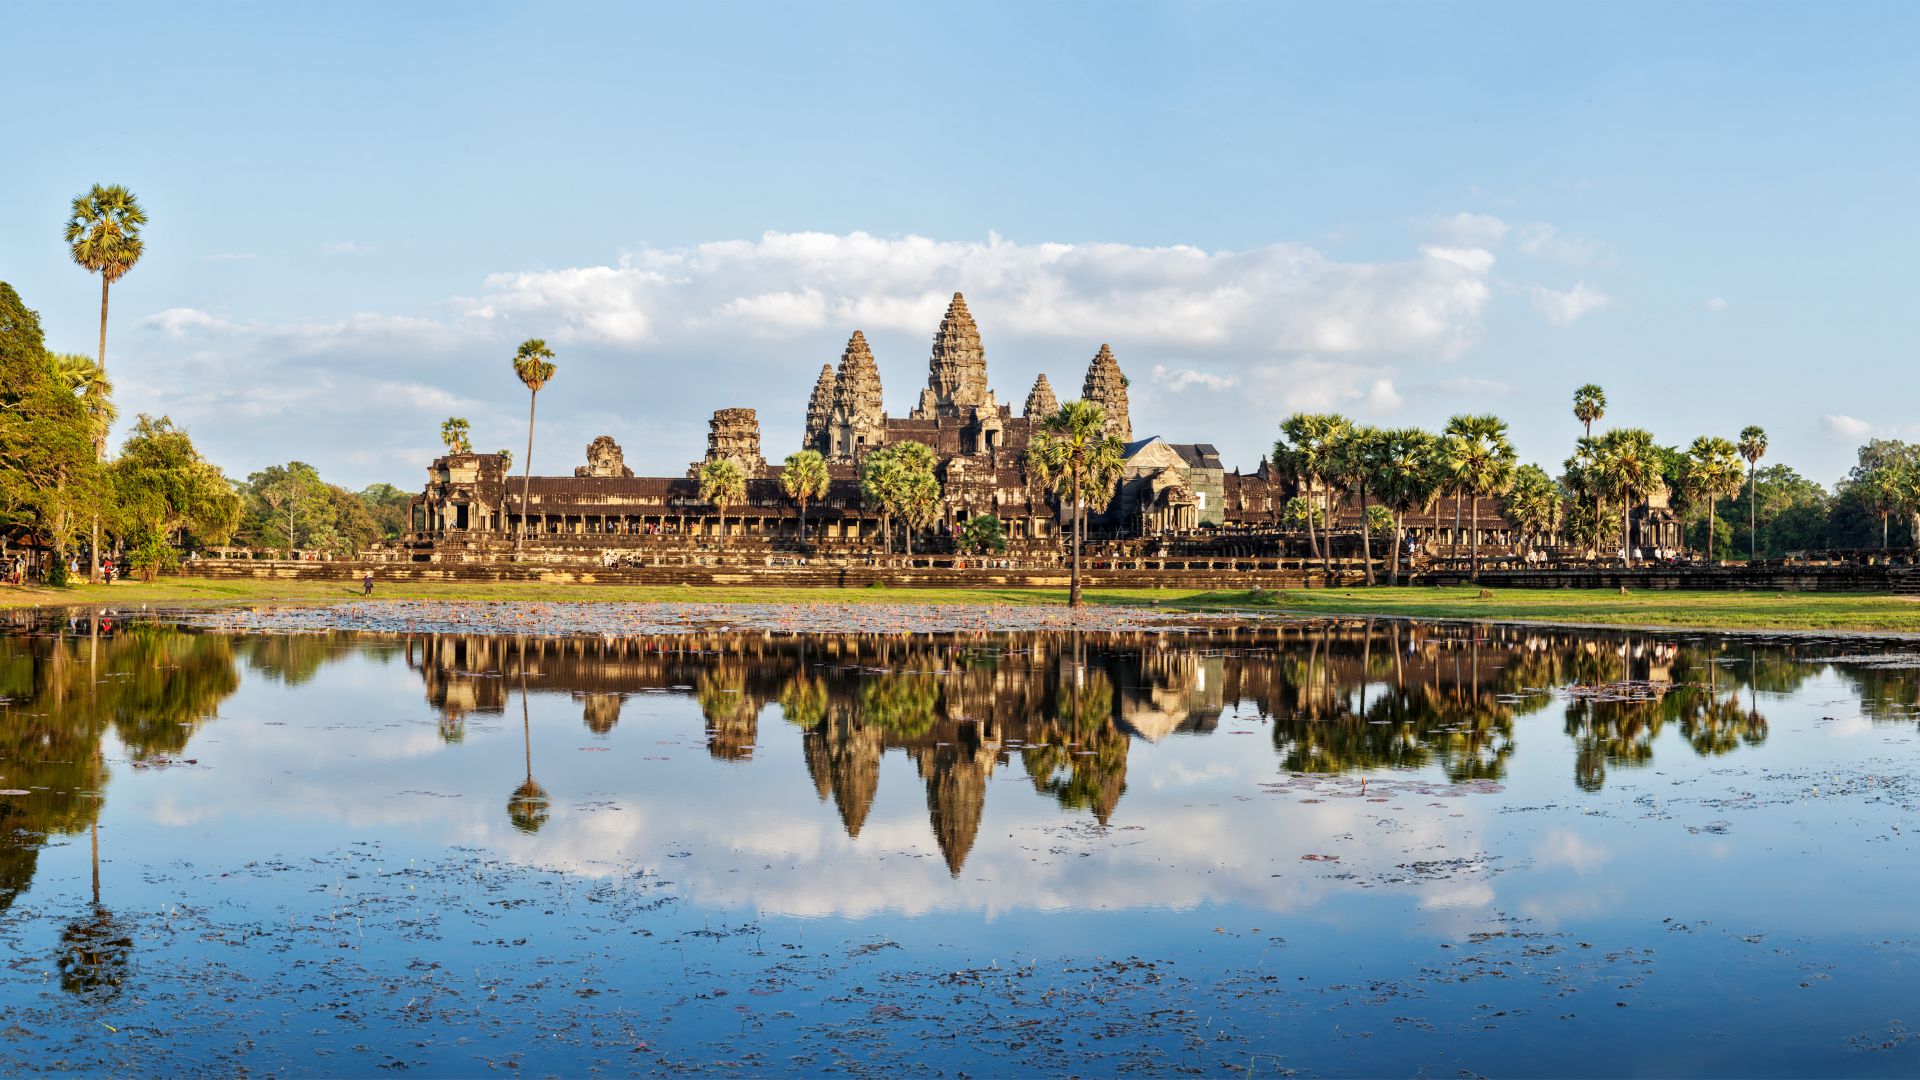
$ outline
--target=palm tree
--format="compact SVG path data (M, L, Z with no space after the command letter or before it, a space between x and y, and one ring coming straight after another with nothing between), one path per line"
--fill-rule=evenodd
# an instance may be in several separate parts
M1643 497L1661 477L1659 453L1649 432L1642 429L1615 429L1606 433L1597 444L1596 462L1600 480L1605 490L1620 501L1622 529L1621 543L1626 566L1633 566L1633 551L1630 524L1634 499Z
M1512 483L1517 457L1508 437L1508 425L1495 415L1456 415L1449 422L1442 440L1442 459L1453 490L1471 499L1470 535L1472 576L1477 580L1480 567L1478 517L1479 499L1503 494Z
M720 546L724 550L728 539L725 516L728 505L744 500L746 492L746 475L739 463L730 458L720 458L703 464L698 473L699 495L701 499L714 503L719 513Z
M1604 391L1599 385L1590 383L1577 388L1573 397L1573 414L1584 426L1584 436L1591 439L1593 423L1603 417L1607 403Z
M1768 439L1764 429L1757 425L1749 425L1741 431L1738 443L1739 454L1748 464L1748 481L1750 492L1750 561L1757 561L1757 463L1765 454L1768 444Z
M1713 557L1717 498L1737 494L1740 478L1739 450L1734 443L1721 437L1701 436L1694 441L1688 451L1686 473L1689 485L1696 495L1704 498L1708 506L1709 527L1706 554L1710 561Z
M1329 476L1332 471L1334 451L1352 424L1342 415L1295 413L1280 424L1283 440L1275 444L1273 463L1303 489L1301 494L1310 496L1312 488L1320 486L1327 497L1327 520L1330 530L1332 523L1332 508ZM1308 519L1310 553L1323 562L1323 572L1330 575L1330 541L1325 549L1319 544L1311 515Z
M530 503L530 478L537 394L555 375L554 353L541 338L525 340L517 349L513 362L514 371L530 391L529 430L526 459L524 463L523 492L519 530L514 551L517 557L522 549L526 535Z
M860 461L860 474L862 503L879 511L881 518L881 531L884 553L890 555L892 536L891 525L904 470L898 459L885 448L865 454Z
M74 262L89 271L101 275L102 287L98 361L104 373L109 288L135 266L145 249L139 232L148 220L134 195L122 185L96 185L91 190L73 200L64 234Z
M440 435L450 454L471 454L470 425L466 418L450 417L441 424Z
M1424 511L1433 505L1440 483L1437 456L1437 441L1432 434L1416 428L1388 430L1382 434L1372 486L1394 514L1394 549L1389 582L1398 585L1400 570L1400 554L1405 545L1405 513Z
M1027 456L1027 470L1030 476L1064 500L1071 498L1072 543L1069 604L1077 608L1082 603L1081 556L1085 528L1084 513L1089 494L1099 485L1103 496L1110 497L1112 484L1121 471L1125 445L1106 432L1106 411L1095 403L1081 400L1066 403L1044 421L1043 430L1030 441Z
M1376 583L1371 552L1371 528L1368 519L1369 501L1376 460L1381 448L1382 430L1370 425L1357 425L1346 430L1336 444L1331 459L1331 470L1341 490L1354 493L1358 495L1365 583L1371 586Z
M1563 505L1563 493L1551 477L1537 465L1520 466L1515 472L1512 484L1502 499L1502 513L1522 530L1531 551L1538 536L1551 532L1559 526Z
M49 353L48 358L57 385L68 389L80 400L88 422L91 437L96 444L103 443L113 422L117 417L117 410L112 402L113 387L104 370L94 358L72 353Z
M148 220L134 195L122 185L95 185L90 191L74 199L64 235L74 262L88 271L101 275L102 289L97 362L101 378L105 376L105 352L110 287L134 267L145 252L140 230ZM99 581L99 521L97 512L93 517L89 561L89 581ZM95 438L96 457L105 457L106 431L100 428Z
M806 543L806 511L809 501L825 497L829 487L829 476L824 457L818 451L807 449L790 455L785 459L780 481L783 492L798 503L800 513L799 524L799 538L802 545Z

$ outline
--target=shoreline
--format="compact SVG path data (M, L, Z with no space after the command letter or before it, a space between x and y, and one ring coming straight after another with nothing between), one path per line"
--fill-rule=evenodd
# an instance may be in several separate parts
M1611 593L1600 590L1497 590L1487 599L1474 587L1387 587L1235 592L1171 589L1108 589L1088 587L1088 608L1162 625L1182 617L1305 620L1327 618L1473 623L1600 631L1700 633L1838 640L1877 639L1908 642L1920 640L1920 599L1899 594L1712 592ZM200 579L165 579L152 585L134 582L60 590L17 586L0 593L0 607L28 617L104 611L119 615L194 614L248 609L319 610L367 604L551 605L692 606L715 609L775 608L808 613L810 623L825 608L841 613L843 621L855 625L886 609L968 611L968 629L987 628L978 613L995 613L1012 628L1064 624L1066 590L993 587L962 589L841 589L580 585L423 584L383 587L369 600L340 583L276 582L210 583Z

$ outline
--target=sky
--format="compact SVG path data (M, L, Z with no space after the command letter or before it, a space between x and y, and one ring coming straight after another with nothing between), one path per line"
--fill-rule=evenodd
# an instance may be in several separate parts
M1579 432L1569 406L1575 386L1597 381L1610 399L1602 424L1646 427L1668 445L1764 425L1769 459L1831 485L1868 437L1920 439L1910 308L1920 236L1920 6L1900 4L1355 4L93 5L119 42L109 77L76 81L71 11L34 2L9 8L0 89L10 120L0 184L0 272L42 316L52 349L93 350L99 282L70 262L60 233L70 200L97 182L129 185L148 211L147 256L113 291L107 357L126 427L137 413L170 414L234 478L288 459L310 461L337 484L421 487L446 416L469 417L477 449L525 450L528 397L509 364L521 339L546 338L560 369L539 400L534 471L568 472L596 434L612 434L637 472L677 475L702 456L713 409L757 408L768 458L797 450L809 390L857 328L873 343L890 415L914 406L945 302L962 290L981 329L993 389L1018 409L1039 372L1067 399L1104 342L1130 377L1134 433L1217 444L1230 467L1253 468L1289 412L1335 410L1367 423L1437 427L1455 412L1494 412L1509 421L1520 457L1558 471Z

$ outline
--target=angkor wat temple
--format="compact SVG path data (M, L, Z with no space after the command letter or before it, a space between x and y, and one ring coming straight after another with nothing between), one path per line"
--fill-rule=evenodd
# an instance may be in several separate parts
M869 551L882 547L882 514L862 501L859 468L865 454L909 440L933 449L942 495L939 516L912 544L920 553L949 550L957 527L975 515L995 515L1014 552L1057 551L1065 517L1057 499L1035 482L1023 459L1030 439L1060 402L1046 375L1039 375L1017 412L991 389L982 337L961 293L955 293L933 337L926 385L905 418L887 414L878 364L861 330L853 330L837 365L823 364L806 407L801 449L815 449L829 461L829 493L806 509L810 550ZM680 476L634 477L613 437L602 435L586 448L586 462L569 476L533 476L525 499L504 455L459 453L434 460L426 489L412 506L411 559L485 561L508 553L525 515L530 556L543 561L635 552L668 545L705 545L721 541L721 508L701 498L695 477L704 463L731 458L747 475L746 498L725 513L726 540L740 548L799 548L800 508L780 487L781 466L764 454L756 409L733 406L713 412L704 456ZM1088 518L1091 537L1109 544L1148 544L1265 532L1278 549L1278 512L1299 490L1262 460L1252 472L1228 471L1213 444L1134 436L1127 379L1110 347L1102 343L1086 368L1079 395L1105 409L1109 431L1126 444L1124 472L1107 507ZM1425 513L1407 515L1408 535L1448 544L1466 544L1465 524L1477 516L1458 499L1441 499ZM1493 499L1482 499L1477 514L1483 544L1509 544L1515 537ZM1358 531L1360 507L1347 504L1336 516L1333 532Z

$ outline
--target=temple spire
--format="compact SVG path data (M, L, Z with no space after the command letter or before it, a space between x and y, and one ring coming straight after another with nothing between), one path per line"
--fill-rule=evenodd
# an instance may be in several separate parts
M861 453L863 447L880 445L885 419L881 384L877 365L863 333L855 329L842 356L836 377L830 428L830 456L840 460L852 460Z
M829 453L829 427L834 403L836 382L834 368L830 363L822 367L807 408L802 447L824 453Z
M1046 375L1042 373L1037 378L1024 405L1023 416L1034 419L1042 419L1057 412L1059 407L1058 401Z
M930 357L928 389L923 395L919 412L983 406L989 402L986 363L979 332L961 293L956 291L936 333Z
M1132 433L1127 392L1128 383L1108 345L1103 343L1089 366L1083 387L1082 399L1101 405L1107 416L1107 432L1126 442L1132 442Z

